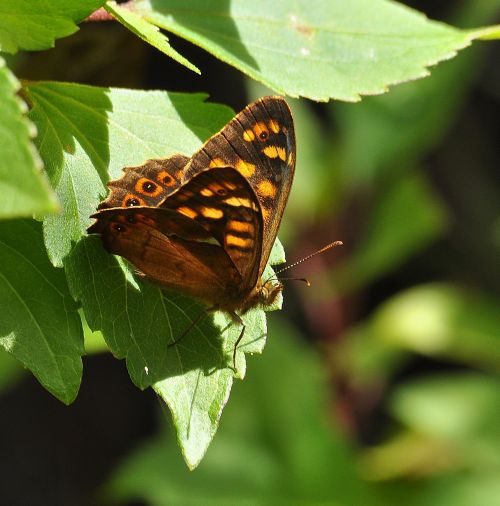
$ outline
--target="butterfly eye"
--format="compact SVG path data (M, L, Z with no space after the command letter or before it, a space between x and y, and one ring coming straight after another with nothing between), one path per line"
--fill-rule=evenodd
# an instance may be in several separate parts
M268 133L264 131L262 131L259 135L259 139L262 141L264 141L268 139Z
M125 202L125 206L128 207L138 206L139 204L139 200L133 197L131 198L130 198Z

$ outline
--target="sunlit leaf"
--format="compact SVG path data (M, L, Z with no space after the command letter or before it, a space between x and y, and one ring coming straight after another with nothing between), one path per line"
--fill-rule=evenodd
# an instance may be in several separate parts
M70 35L78 30L76 24L104 4L104 0L3 0L0 4L0 51L15 53L18 49L31 50L40 50L53 47L55 39Z
M351 101L359 100L360 95L383 93L391 85L429 75L428 67L455 55L458 50L468 46L473 38L487 35L483 32L459 30L441 23L428 20L424 15L405 6L384 0L368 0L316 2L312 8L309 1L277 2L269 9L269 3L262 0L251 2L240 0L207 3L201 0L136 0L131 6L136 12L153 23L182 37L207 50L215 56L276 91L294 97L302 96L317 100L337 99Z

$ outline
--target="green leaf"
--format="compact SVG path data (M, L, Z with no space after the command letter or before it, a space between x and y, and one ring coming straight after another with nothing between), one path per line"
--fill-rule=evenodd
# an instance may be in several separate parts
M135 279L128 264L123 260L106 253L98 237L85 237L91 214L106 193L104 182L120 176L122 167L137 164L151 157L160 157L179 152L191 155L203 141L222 127L234 115L227 107L204 103L205 96L158 92L141 92L52 83L29 85L27 92L34 105L31 114L41 134L37 140L49 174L63 205L63 215L46 219L44 227L46 244L53 261L65 266L71 293L81 303L90 329L101 331L107 344L115 356L126 359L128 371L135 384L141 388L152 386L167 403L172 413L182 451L189 467L197 466L215 433L221 412L228 398L234 375L232 356L234 345L242 329L219 313L205 316L200 323L190 328L191 322L204 314L203 306L175 293L163 293L155 286ZM245 315L246 330L236 356L236 371L241 378L245 373L245 353L259 353L265 344L266 326L263 310L254 310ZM279 261L284 254L278 244L272 254L273 261ZM181 341L171 348L167 345L181 337Z
M57 201L40 170L40 161L31 142L35 130L33 126L24 115L26 111L26 104L15 95L19 88L19 83L5 65L4 60L0 58L0 193L2 197L0 204L0 218L9 218L27 216L31 216L36 213L40 215L57 210Z
M104 4L104 0L3 0L0 6L0 51L15 53L20 49L29 50L41 50L53 47L55 39L70 35L78 30L76 24Z
M2 307L2 317L0 321L0 345L30 369L43 386L64 403L69 404L75 399L79 388L82 372L83 336L80 319L74 302L70 297L62 270L54 268L48 260L43 244L41 227L37 222L20 220L0 222L0 307Z
M349 101L358 101L361 95L384 93L388 86L429 75L428 67L454 56L458 50L470 45L471 40L483 32L459 30L441 23L428 20L424 15L405 6L384 0L368 0L316 2L313 9L309 1L300 0L293 3L277 2L271 9L265 0L250 2L242 0L208 3L202 0L137 0L130 5L138 14L155 24L180 36L207 50L215 56L276 91L294 97L304 96L316 100L326 101L332 98Z
M357 476L353 450L343 439L342 433L332 419L326 420L324 409L331 392L327 392L326 377L321 361L302 343L292 329L277 318L271 324L272 332L264 355L252 365L252 374L233 392L231 402L225 410L221 428L203 463L194 473L190 473L181 464L172 449L172 437L162 435L148 442L126 460L113 478L106 492L120 502L140 498L152 505L214 504L219 505L291 505L295 506L344 505L369 505L373 504L366 492L366 486Z
M233 378L233 349L242 329L220 313L205 315L204 307L188 298L172 292L163 292L149 283L136 280L122 260L106 253L97 237L87 237L79 242L65 262L72 295L81 301L89 327L102 332L109 347L117 358L125 358L130 376L136 385L143 389L150 386L165 400L172 414L179 443L188 466L192 468L198 464L216 432L222 410L228 400ZM263 310L253 310L242 316L246 326L244 337L238 346L236 365L239 376L243 378L245 371L244 353L260 353L265 343L266 322ZM201 322L192 327L190 323L203 316ZM180 342L170 348L169 344L180 338Z
M105 9L127 28L144 40L187 68L199 74L199 69L181 55L170 45L167 37L159 31L158 27L150 23L139 15L126 8L121 7L115 2L111 1L106 4Z
M43 160L52 185L55 189L63 209L61 214L49 217L45 220L44 229L45 239L50 258L55 265L61 266L64 258L70 251L73 243L81 238L92 221L89 216L94 212L102 197L107 194L106 184L108 180L119 178L123 167L138 164L149 158L160 158L176 152L192 154L204 140L221 128L233 115L228 107L205 103L206 95L110 89L60 83L42 83L27 86L26 93L33 105L30 117L37 127L39 134L35 141Z

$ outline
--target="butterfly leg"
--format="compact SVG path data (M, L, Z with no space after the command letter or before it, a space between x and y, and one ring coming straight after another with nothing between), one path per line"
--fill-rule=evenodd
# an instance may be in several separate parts
M233 367L235 371L236 369L236 353L238 345L241 341L243 337L245 332L246 326L241 317L234 312L230 315L234 322L240 324L242 327L240 334L234 345L233 352Z
M191 321L191 322L185 329L179 337L173 341L174 342L169 343L167 347L172 347L178 344L201 320L208 312L213 310L214 309L212 306L211 308L205 309L199 313L195 319Z

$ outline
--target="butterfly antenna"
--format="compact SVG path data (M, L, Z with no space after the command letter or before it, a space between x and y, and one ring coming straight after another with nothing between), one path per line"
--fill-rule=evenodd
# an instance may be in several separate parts
M334 241L325 246L311 254L293 263L282 268L275 273L279 274L284 271L294 267L310 259L315 256L335 247L343 245L343 241ZM300 279L304 281L309 284L308 280Z

